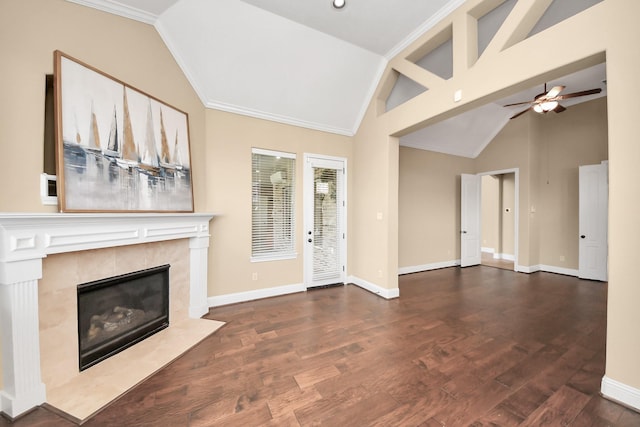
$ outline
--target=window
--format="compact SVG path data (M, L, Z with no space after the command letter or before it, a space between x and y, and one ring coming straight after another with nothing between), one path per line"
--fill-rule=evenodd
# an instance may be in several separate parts
M295 154L270 151L253 148L252 153L252 261L257 261L290 258L295 257Z

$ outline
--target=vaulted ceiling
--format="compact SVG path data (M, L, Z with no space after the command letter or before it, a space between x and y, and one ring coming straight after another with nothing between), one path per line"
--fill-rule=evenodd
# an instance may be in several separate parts
M246 115L339 134L352 135L356 132L389 60L461 4L465 0L347 0L344 9L334 9L329 0L67 0L154 25L205 106ZM517 111L502 107L502 104L532 99L543 87L538 87L485 106L403 137L400 144L474 158ZM534 31L540 31L602 0L555 0ZM598 87L604 88L605 69L603 65L557 80L571 92ZM505 0L503 4L489 15L479 30L479 48L487 42L517 0ZM400 78L388 102L388 108L424 91L408 79ZM440 72L447 73L447 49L440 49L425 61Z

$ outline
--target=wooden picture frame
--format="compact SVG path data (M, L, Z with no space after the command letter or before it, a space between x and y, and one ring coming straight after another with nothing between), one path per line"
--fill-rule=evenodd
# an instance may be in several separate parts
M188 118L187 114L167 104L59 51L54 51L54 74L56 161L59 207L61 212L194 212Z

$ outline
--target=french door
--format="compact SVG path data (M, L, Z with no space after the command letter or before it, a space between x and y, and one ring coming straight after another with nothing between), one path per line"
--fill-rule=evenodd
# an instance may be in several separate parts
M307 288L339 283L344 283L346 275L346 159L305 154L304 166L304 280Z

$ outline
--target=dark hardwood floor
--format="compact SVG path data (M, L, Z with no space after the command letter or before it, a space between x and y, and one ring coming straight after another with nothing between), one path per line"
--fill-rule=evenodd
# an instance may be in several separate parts
M332 426L567 426L640 426L639 414L600 397L599 391L605 360L606 284L547 273L523 274L479 265L464 269L452 268L400 276L401 298L387 301L354 286L335 287L212 309L208 316L229 323L198 345L86 422L86 426L291 426L325 425ZM15 422L15 426L72 426L68 421L41 407ZM0 426L11 425L0 419Z

